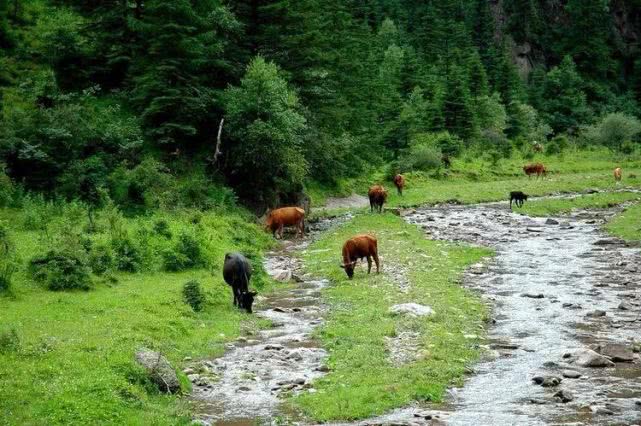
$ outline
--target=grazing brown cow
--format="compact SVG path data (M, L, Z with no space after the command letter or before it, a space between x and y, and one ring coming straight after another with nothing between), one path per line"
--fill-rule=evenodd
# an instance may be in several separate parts
M386 191L383 186L379 185L375 185L369 189L368 194L370 202L371 212L378 210L381 214L383 206L386 201L388 195Z
M367 258L368 266L368 275L371 271L372 263L372 257L376 263L377 273L379 273L379 261L377 249L377 240L374 236L366 235L358 235L346 241L342 249L343 263L340 268L344 268L349 279L353 279L355 265L359 259Z
M283 239L283 230L285 226L294 226L296 229L296 235L300 232L301 236L304 236L305 225L304 220L305 216L305 212L302 208L296 207L284 207L271 211L268 216L265 224L266 228L271 230L274 236L278 233L279 237Z
M544 165L540 163L536 163L534 164L530 164L523 167L525 174L529 177L534 174L536 174L537 178L541 176L545 176L547 173L547 171Z
M615 182L620 182L622 179L622 169L619 167L618 167L614 169L614 174Z
M405 179L401 174L397 174L394 178L393 180L394 184L397 188L398 194L402 196L403 191L405 183Z

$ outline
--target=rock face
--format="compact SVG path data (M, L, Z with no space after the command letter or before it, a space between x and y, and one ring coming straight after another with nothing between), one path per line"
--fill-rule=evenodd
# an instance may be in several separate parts
M577 365L583 367L610 367L614 366L614 363L604 356L592 350L587 349L583 349L575 352L571 357L573 362Z
M135 361L145 369L149 375L151 379L158 387L162 392L171 393L177 393L180 389L180 384L178 378L174 369L166 358L159 353L146 348L140 348L135 355Z
M573 394L570 392L566 390L561 390L554 394L554 397L558 399L560 402L565 403L570 402L575 399L574 398Z
M414 303L406 303L392 306L389 310L390 314L401 315L407 315L420 317L427 316L431 316L435 314L435 313L431 307Z

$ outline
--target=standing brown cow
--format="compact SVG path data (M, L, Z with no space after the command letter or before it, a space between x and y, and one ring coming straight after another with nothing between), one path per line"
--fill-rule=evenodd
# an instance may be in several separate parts
M386 201L387 197L387 192L382 185L375 185L370 188L368 192L369 200L370 202L371 212L378 210L379 213L382 213L383 206Z
M371 271L372 263L372 258L374 259L378 273L380 272L379 267L379 259L377 251L377 240L374 236L366 235L358 235L346 241L342 249L343 264L341 266L346 272L349 279L353 279L355 265L359 259L367 258L368 266L368 275Z
M622 179L622 169L619 167L618 167L614 169L614 174L615 182L620 182Z
M305 225L304 220L305 216L305 212L302 208L296 207L284 207L271 211L268 216L265 225L267 229L270 229L275 237L278 233L279 238L283 239L283 230L285 226L294 226L296 229L296 234L300 233L301 236L304 236Z
M529 177L534 174L536 174L537 178L541 176L545 176L547 173L547 171L544 165L540 163L536 163L534 164L530 164L523 167L525 174Z
M399 195L403 196L403 191L405 183L405 178L401 174L397 174L394 178L393 180L394 184L396 187Z

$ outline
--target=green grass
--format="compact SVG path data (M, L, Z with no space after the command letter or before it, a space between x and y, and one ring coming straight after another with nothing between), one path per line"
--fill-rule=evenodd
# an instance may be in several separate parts
M361 178L350 181L341 181L337 188L313 187L317 195L313 205L317 207L321 205L316 199L323 201L330 195L347 195L352 192L366 195L368 187L375 183L382 183L388 188L389 196L387 206L392 207L411 207L455 200L467 204L507 199L509 192L519 190L533 196L539 196L562 192L577 192L589 188L608 190L623 188L614 184L613 169L617 166L621 166L624 172L623 187L641 188L641 161L635 157L622 157L604 149L591 151L569 151L560 156L548 156L540 154L532 159L525 159L516 153L512 158L501 160L498 165L493 165L481 158L466 157L453 161L452 169L434 174L418 173L405 173L407 186L402 197L397 195L388 173L380 171L369 175L367 179ZM545 179L527 178L522 170L523 165L532 162L543 162L550 171Z
M175 273L166 273L153 266L140 273L115 273L118 283L110 284L96 277L95 289L87 292L50 292L36 285L26 274L24 265L34 254L42 252L46 239L43 233L21 229L22 212L4 210L1 215L12 223L13 236L23 267L15 276L12 295L0 297L0 334L15 328L20 342L18 350L0 351L0 424L14 425L33 424L146 424L163 425L190 424L189 408L181 396L165 396L151 390L133 360L134 351L142 345L162 351L179 371L185 366L184 357L218 356L224 352L224 343L236 337L244 330L248 332L266 324L233 308L231 293L221 276L223 254L230 250L254 250L260 263L260 251L269 246L270 239L256 227L247 223L246 218L233 212L204 213L201 220L208 267ZM196 313L181 300L182 284L193 279L200 281L208 295L208 303L202 312ZM189 215L170 215L165 216L172 228L187 226ZM125 219L125 225L133 229L148 224L153 218ZM263 277L266 288L270 285Z
M607 231L614 235L624 239L628 241L641 242L641 204L637 203L618 215L606 225Z
M527 201L522 208L513 208L515 212L533 216L537 216L541 217L568 213L575 209L593 209L614 207L625 202L641 199L641 194L629 192L613 192L609 193L601 193L586 195L582 195L577 197L562 199L551 199Z
M460 246L427 240L420 229L391 214L379 215L359 215L351 222L326 234L306 251L304 258L306 266L315 275L331 278L332 284L323 294L332 307L328 321L319 334L330 355L328 363L332 371L314 384L319 392L298 396L292 401L316 421L363 418L405 405L413 401L442 401L447 385L461 384L465 368L478 357L478 338L466 339L465 334L482 335L486 309L478 298L460 286L459 279L463 269L491 253L487 250ZM339 267L341 247L346 239L358 233L373 233L378 237L381 262L389 268L404 269L411 285L408 295L401 293L393 278L385 273L368 275L362 267L357 268L355 278L350 282ZM394 366L388 360L384 338L394 336L399 330L412 330L420 333L419 360L406 365ZM405 302L414 302L431 306L437 314L431 319L409 319L388 315L389 306Z

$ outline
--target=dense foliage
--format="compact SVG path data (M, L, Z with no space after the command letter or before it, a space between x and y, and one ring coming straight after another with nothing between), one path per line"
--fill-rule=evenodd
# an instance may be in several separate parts
M641 64L639 48L641 17L639 0L570 0L563 2L528 0L444 0L435 2L388 0L242 0L228 3L217 0L82 1L78 0L0 0L0 158L13 182L25 188L101 204L107 195L123 206L136 208L176 204L167 193L187 194L177 204L211 206L234 200L220 188L229 184L242 199L264 206L287 201L311 180L331 184L344 177L355 176L370 166L410 157L407 152L419 153L426 168L445 149L426 142L440 139L429 134L446 132L462 141L461 148L487 151L496 159L510 155L513 146L543 142L562 134L586 144L602 144L629 152L636 149L641 95ZM221 145L216 150L219 125L224 117Z

